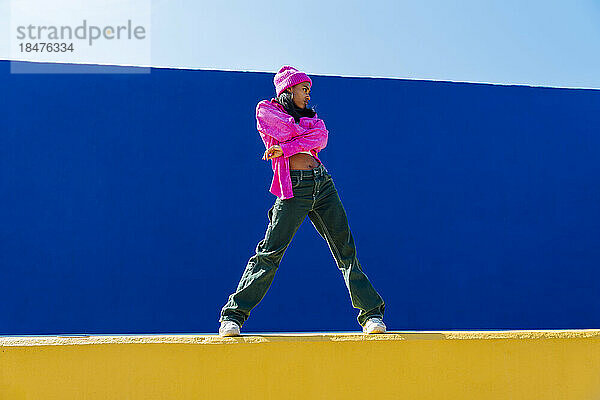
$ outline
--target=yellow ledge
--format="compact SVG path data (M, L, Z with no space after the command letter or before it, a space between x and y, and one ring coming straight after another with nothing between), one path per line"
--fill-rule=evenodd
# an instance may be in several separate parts
M249 399L478 399L521 399L600 400L600 330L536 330L527 331L395 331L381 335L366 335L346 332L336 333L248 334L234 338L221 338L215 335L25 336L0 336L0 400L141 399Z

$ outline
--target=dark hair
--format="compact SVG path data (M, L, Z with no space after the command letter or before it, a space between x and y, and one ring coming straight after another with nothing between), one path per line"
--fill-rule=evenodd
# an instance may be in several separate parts
M316 115L316 111L312 108L307 107L305 108L300 108L296 106L292 99L292 93L284 91L278 97L277 95L276 101L283 106L286 112L293 117L296 123L298 123L300 117L313 117Z

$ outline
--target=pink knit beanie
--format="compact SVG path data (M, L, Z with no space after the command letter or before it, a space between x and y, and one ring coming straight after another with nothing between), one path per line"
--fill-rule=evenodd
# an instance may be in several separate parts
M291 66L282 66L279 71L275 74L274 79L274 84L276 89L277 97L286 89L299 83L307 81L312 85L312 80L304 73Z

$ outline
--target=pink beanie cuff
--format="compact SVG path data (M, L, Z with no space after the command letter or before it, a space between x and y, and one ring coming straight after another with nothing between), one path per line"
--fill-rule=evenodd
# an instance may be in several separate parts
M286 89L299 83L307 81L312 87L312 80L305 73L300 71L293 67L289 66L283 66L275 75L274 79L274 83L277 95L278 96Z

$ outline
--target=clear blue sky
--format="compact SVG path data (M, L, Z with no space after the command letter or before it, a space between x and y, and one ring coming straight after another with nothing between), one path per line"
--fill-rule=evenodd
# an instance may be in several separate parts
M284 64L294 65L312 74L371 76L575 87L600 88L600 0L568 1L539 0L443 1L326 1L251 1L146 0L152 3L152 65L235 70L274 71Z

